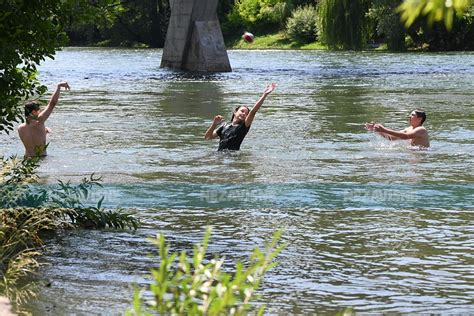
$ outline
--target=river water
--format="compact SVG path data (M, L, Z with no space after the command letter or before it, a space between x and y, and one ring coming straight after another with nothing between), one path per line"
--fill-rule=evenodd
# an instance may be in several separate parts
M40 287L38 300L24 307L37 315L78 314L121 314L130 305L134 282L142 285L149 282L142 276L158 262L147 255L153 250L145 237L161 232L167 236L173 251L188 250L202 238L206 226L212 225L213 231L209 253L226 256L226 269L231 270L236 260L245 260L255 246L260 246L277 229L284 229L283 241L289 244L278 258L279 265L268 273L260 291L267 313L333 313L349 307L358 312L433 313L474 313L474 184L474 107L474 53L404 53L297 51L228 51L233 73L199 75L160 69L161 50L138 50L69 48L57 53L55 60L47 60L40 68L40 78L51 90L59 80L68 80L72 91L63 93L59 104L47 122L51 129L49 155L41 164L39 171L42 184L55 184L58 179L76 182L85 175L94 173L103 177L104 188L93 192L90 203L104 196L105 206L132 209L144 224L137 232L84 230L67 232L48 241L39 278L45 286ZM238 153L216 153L217 141L204 141L203 136L214 115L221 114L228 119L236 105L254 105L267 83L277 83L277 89L267 98ZM376 121L395 129L406 128L408 114L415 108L426 109L428 117L425 126L430 132L432 148L425 150L410 148L404 141L390 142L362 129L365 121ZM2 144L0 155L23 154L17 135L0 135Z

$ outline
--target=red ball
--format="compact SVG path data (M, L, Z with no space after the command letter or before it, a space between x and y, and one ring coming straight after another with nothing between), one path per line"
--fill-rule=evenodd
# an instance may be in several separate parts
M249 32L245 32L242 36L243 40L248 43L252 43L254 39L254 35L253 34Z

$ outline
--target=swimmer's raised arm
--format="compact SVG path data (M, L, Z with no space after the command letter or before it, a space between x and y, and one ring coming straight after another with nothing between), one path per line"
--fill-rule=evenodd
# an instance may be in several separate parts
M256 114L268 95L269 94L276 88L276 84L272 82L272 84L266 86L266 87L262 95L257 101L252 109L247 116L245 120L245 124L248 128L252 123Z
M65 88L65 90L70 90L70 88L67 82L61 82L59 83L58 83L54 92L46 108L42 111L40 113L38 116L38 120L43 123L48 119L57 103L59 99L60 93L61 88Z
M204 137L207 140L213 139L218 137L218 135L216 131L216 127L225 120L223 118L221 115L216 115L213 120L212 124L211 125L206 132Z

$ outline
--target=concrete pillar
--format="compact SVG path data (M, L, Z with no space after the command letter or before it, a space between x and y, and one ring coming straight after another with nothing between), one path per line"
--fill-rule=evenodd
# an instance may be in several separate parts
M167 32L161 63L161 67L202 72L232 72L216 12L217 8L218 0L170 0L171 11L171 15Z

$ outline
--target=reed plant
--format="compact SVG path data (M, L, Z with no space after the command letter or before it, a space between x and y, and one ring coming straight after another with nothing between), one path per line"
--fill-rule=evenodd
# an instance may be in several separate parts
M19 159L15 157L6 158L0 157L0 296L4 295L11 300L19 303L31 297L34 293L34 284L28 283L20 287L21 279L36 270L40 264L36 259L40 253L43 246L42 233L46 231L56 231L68 228L82 227L93 228L100 228L137 229L139 222L133 215L122 210L108 210L102 207L103 197L98 201L96 206L90 206L83 204L95 187L100 186L101 179L92 175L88 178L84 178L78 185L74 185L69 182L58 181L58 186L48 188L35 185L37 178L35 171L38 165L38 159Z
M60 220L66 210L62 209L32 208L11 208L7 209L1 209L0 220L0 293L17 302L21 302L32 296L34 287L33 284L26 284L18 288L21 278L26 276L37 268L39 264L35 258L40 254L40 249L43 244L40 233L46 230L54 230L61 229L70 225L66 222Z
M161 315L245 315L250 312L262 315L264 311L264 305L255 311L250 301L256 297L255 292L259 287L266 272L277 264L273 261L286 245L280 243L281 231L275 232L271 241L267 243L263 252L259 248L255 248L250 256L247 268L240 260L236 265L233 273L221 271L226 259L222 258L206 259L206 253L211 232L209 227L204 237L202 244L194 246L193 256L189 259L185 251L170 254L169 247L163 234L149 240L158 248L160 260L159 268L151 269L151 285L145 291L135 290L133 309L127 310L126 315L131 316L163 314Z

